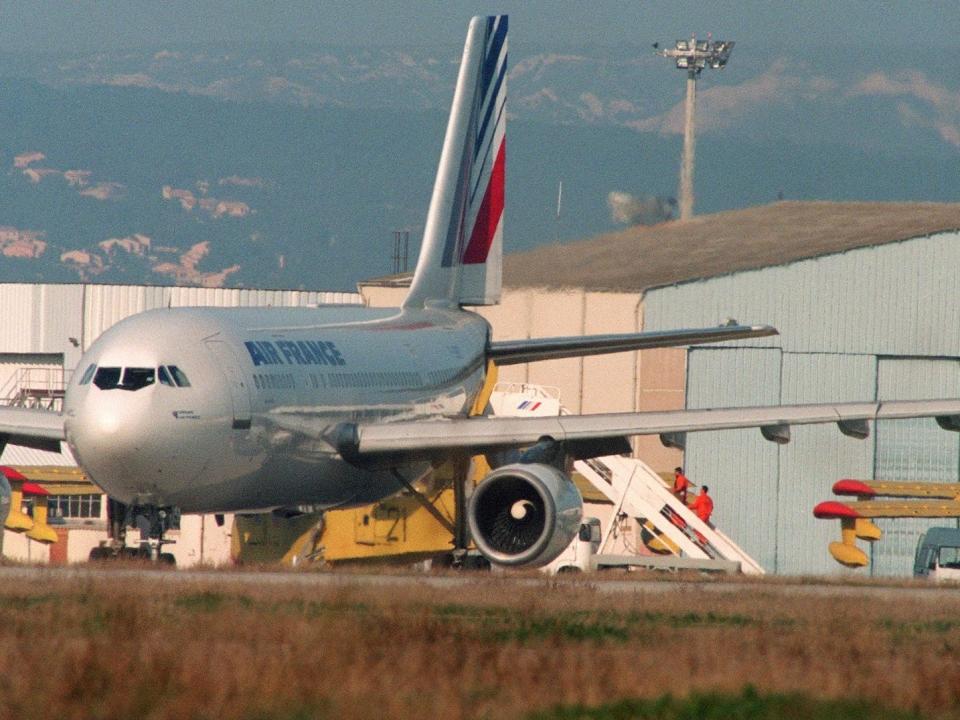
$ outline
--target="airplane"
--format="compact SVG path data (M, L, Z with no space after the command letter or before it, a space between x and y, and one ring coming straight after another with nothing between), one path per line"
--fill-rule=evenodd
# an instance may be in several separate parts
M625 334L494 341L487 321L464 307L497 303L501 286L505 162L507 16L471 19L411 288L401 306L393 309L332 306L313 308L183 308L154 310L127 318L107 330L86 350L67 388L62 413L0 407L0 441L57 451L65 440L83 471L128 513L150 522L150 557L161 555L164 519L175 507L185 514L263 511L303 506L339 508L372 503L407 488L433 466L485 454L492 468L467 498L462 488L457 512L480 554L503 566L544 566L557 556L578 532L583 503L567 472L565 461L628 451L630 436L658 433L666 443L682 444L685 432L758 427L769 441L788 442L791 424L836 423L846 435L862 438L869 434L869 421L933 415L948 429L960 430L960 400L880 402L516 418L486 417L483 413L499 365L775 335L774 327L730 324L711 328Z

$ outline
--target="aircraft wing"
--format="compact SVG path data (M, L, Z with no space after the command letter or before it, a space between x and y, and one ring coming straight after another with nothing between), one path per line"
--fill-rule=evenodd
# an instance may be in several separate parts
M60 441L65 440L63 417L60 413L44 410L9 407L0 407L0 452L7 443L32 448L56 452L60 452Z
M666 444L677 445L686 432L758 427L768 440L780 443L788 442L790 425L836 423L843 434L863 439L869 435L868 421L934 416L943 429L960 430L960 399L752 407L677 411L511 418L503 417L478 417L431 421L401 421L389 423L349 423L330 428L313 427L310 419L300 416L274 416L273 421L285 429L332 442L347 460L363 463L389 463L396 460L441 458L459 450L475 453L530 446L545 438L565 444L569 454L584 458L626 450L610 450L630 436L659 434Z
M776 329L767 325L751 326L731 324L710 328L688 329L634 333L542 338L491 342L487 356L499 366L545 360L550 360L644 349L692 345L738 339L762 337L779 334Z

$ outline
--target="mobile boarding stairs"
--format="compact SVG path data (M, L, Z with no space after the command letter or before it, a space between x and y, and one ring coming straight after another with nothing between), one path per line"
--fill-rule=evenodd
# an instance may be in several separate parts
M687 569L738 572L753 575L765 574L763 568L720 530L702 521L682 502L676 497L660 476L639 459L618 455L576 461L573 467L614 505L614 514L603 535L600 552L593 560L595 567L640 567L673 570ZM521 383L497 383L490 401L494 415L514 417L567 414L560 404L558 391L553 388ZM664 554L639 555L607 555L604 551L621 514L636 519L642 531L651 541L646 544Z

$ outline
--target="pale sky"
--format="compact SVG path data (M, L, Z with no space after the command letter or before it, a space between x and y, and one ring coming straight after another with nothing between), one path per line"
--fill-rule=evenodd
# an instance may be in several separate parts
M612 0L592 2L429 0L408 1L388 0L261 2L230 0L169 1L109 0L68 2L64 0L0 0L0 51L80 51L161 46L167 44L237 42L300 42L348 45L426 45L460 43L470 15L506 12L511 15L511 42L518 45L549 46L668 42L695 32L701 36L710 30L716 38L748 39L752 42L786 43L801 48L821 44L935 44L956 48L960 16L960 3L922 0L908 2L743 0L734 2Z

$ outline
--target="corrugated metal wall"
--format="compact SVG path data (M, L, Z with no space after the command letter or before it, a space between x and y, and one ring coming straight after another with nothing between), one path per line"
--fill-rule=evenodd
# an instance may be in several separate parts
M80 309L83 286L59 285L0 284L0 307L2 311L2 321L0 325L0 353L37 353L64 352L61 346L70 336L79 338L81 327Z
M742 322L772 324L782 332L779 337L728 343L725 348L693 349L689 352L687 407L692 407L960 396L960 296L956 291L955 268L960 267L960 233L947 233L649 291L645 300L645 330L719 324L731 316ZM791 444L779 447L760 439L757 431L690 434L684 463L693 482L707 482L716 498L716 522L770 571L790 574L846 572L827 554L827 542L840 539L838 523L814 520L811 510L818 501L832 499L831 484L843 477L907 480L957 481L960 464L960 436L939 429L933 420L881 422L866 442L842 436L835 426L793 428ZM885 575L909 575L917 536L928 526L949 523L899 520L880 523L886 537L873 547L871 572Z
M161 307L210 306L234 307L243 306L309 307L324 304L362 304L362 297L357 293L281 290L202 288L189 287L0 283L0 306L3 310L3 318L0 324L0 353L65 353L65 365L72 367L79 358L81 350L86 348L105 330L123 318L142 311ZM82 347L75 347L69 338L74 338Z
M84 327L83 341L86 348L108 328L123 318L147 310L166 307L210 306L219 307L307 307L329 304L362 304L362 297L356 293L307 291L180 287L95 285L85 285L83 306Z
M960 233L951 232L778 266L652 290L645 299L645 330L658 330L681 326L717 325L730 316L742 322L773 324L782 335L760 341L740 341L745 344L778 347L794 352L825 352L881 355L954 356L960 354L960 295L957 291L956 268L960 267Z
M765 568L775 567L777 524L777 446L764 440L757 429L703 433L710 436L710 442L700 442L693 435L689 437L684 461L687 475L695 484L707 484L715 501L713 522L726 532L735 527L736 532L730 536ZM688 408L778 404L782 353L777 349L738 348L729 350L691 349L688 360Z
M779 491L777 499L777 561L772 570L793 574L840 573L843 569L830 557L827 549L829 542L839 540L839 523L818 520L812 516L812 508L820 502L832 498L831 487L838 478L872 478L874 453L874 439L858 440L842 435L834 425L793 428L791 443L779 447ZM784 353L780 403L785 404L820 402L873 400L875 392L876 362L873 356L860 355Z
M0 394L6 397L12 377L23 367L54 364L66 369L68 377L84 351L105 330L123 318L152 308L195 306L249 306L306 307L324 304L362 304L362 297L356 293L301 291L140 286L0 283L0 307L3 311L0 327Z
M879 422L876 430L877 444L876 479L911 480L941 482L958 482L958 460L960 456L960 437L957 433L943 432L932 418ZM901 358L881 358L879 362L878 389L880 397L893 399L951 397L960 397L960 360ZM911 569L916 546L920 536L929 527L955 525L956 521L944 520L901 519L877 521L877 525L884 531L884 538L872 547L871 566L874 575L902 575L904 567Z

